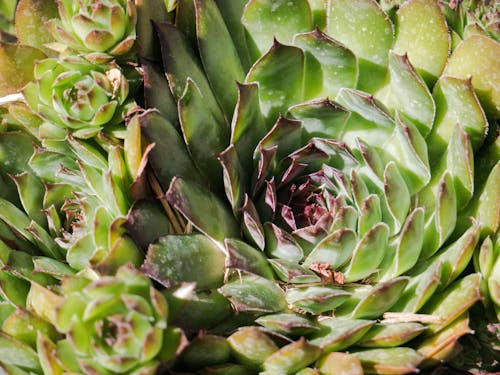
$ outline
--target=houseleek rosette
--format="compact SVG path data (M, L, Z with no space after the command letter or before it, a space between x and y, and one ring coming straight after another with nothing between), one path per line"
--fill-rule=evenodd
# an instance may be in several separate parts
M465 271L481 238L497 236L499 211L494 189L485 181L498 180L498 144L495 121L499 114L498 79L489 72L497 68L500 45L485 35L475 35L460 42L450 56L449 26L438 4L429 0L409 0L394 15L394 23L375 2L366 0L321 2L295 1L248 1L230 9L224 1L198 1L178 3L176 25L157 24L163 56L163 70L145 60L145 104L154 108L141 115L142 135L154 146L148 159L158 181L152 180L153 188L176 224L176 233L162 237L150 246L143 271L168 288L167 296L173 305L171 320L193 334L199 329L213 329L215 333L233 333L235 327L254 324L261 326L242 328L227 340L220 336L196 337L182 355L179 367L191 370L290 373L314 371L306 366L330 368L331 374L351 366L367 373L408 373L456 354L459 338L469 332L467 310L483 297L481 274ZM139 243L153 242L156 236L143 233L154 222L138 225L132 232ZM470 52L482 50L479 64L465 63ZM165 153L175 154L175 162L165 163ZM195 31L186 20L196 20ZM173 206L185 219L176 218ZM350 354L330 355L348 349ZM237 314L228 311L228 300ZM479 201L490 201L488 208Z
M135 29L137 16L134 1L130 0L89 0L77 1L59 0L58 6L59 19L50 20L48 24L49 29L56 40L78 52L87 54L88 58L103 60L124 55L130 51L134 44L136 37Z
M77 137L88 138L94 136L106 126L111 126L123 121L124 109L129 90L128 82L118 66L109 66L91 63L80 57L72 56L58 59L51 58L40 61L35 66L34 75L35 81L28 83L24 89L24 95L32 110L47 120L42 129L41 138L64 138L68 129Z
M151 284L150 280L130 266L123 266L117 272L115 276L99 277L91 272L64 278L61 287L61 294L57 294L33 282L27 300L27 309L52 324L64 338L54 341L39 332L37 346L41 364L45 374L53 374L65 371L88 374L154 374L161 361L165 359L165 352L161 350L175 341L168 342L164 339L166 330L167 306L165 299Z

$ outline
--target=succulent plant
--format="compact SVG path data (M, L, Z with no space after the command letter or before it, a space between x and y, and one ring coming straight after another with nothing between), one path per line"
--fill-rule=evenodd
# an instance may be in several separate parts
M9 374L144 374L167 373L232 374L405 374L447 362L447 369L495 370L500 306L499 286L500 152L497 123L500 118L498 12L495 2L418 0L143 0L106 0L56 1L20 0L15 18L18 44L0 44L0 94L13 94L0 109L0 347L0 370ZM144 93L136 93L137 72L142 73ZM47 23L52 35L30 31ZM462 344L468 354L456 359Z
M164 206L182 213L175 232L150 245L143 271L169 289L168 298L185 309L171 315L174 322L193 334L201 328L220 334L245 325L227 345L219 336L197 337L180 362L190 370L203 371L262 371L269 373L295 373L310 365L327 361L328 352L350 351L342 360L369 373L407 373L453 356L458 347L458 339L468 332L467 310L481 298L481 274L465 271L480 239L498 232L498 193L486 180L498 181L498 143L496 125L498 109L496 70L500 45L485 35L466 38L452 52L447 21L436 1L409 0L389 17L374 1L244 1L230 7L225 1L178 1L175 25L158 22L156 27L162 51L164 75L155 62L143 61L146 85L145 104L153 108L140 116L143 136L154 146L148 160L158 182L151 184ZM474 66L464 58L473 51L483 50ZM164 154L175 154L175 162L166 163ZM185 316L195 306L208 310ZM208 347L221 352L206 359ZM235 313L227 313L227 303L220 295L229 300ZM252 353L257 346L270 350ZM489 209L477 202L490 202Z
M87 138L94 136L106 126L112 126L124 121L124 107L129 91L128 83L118 66L105 66L91 63L82 58L72 56L60 59L51 58L40 61L35 65L35 82L28 83L24 89L24 96L34 112L39 114L48 121L44 124L45 133L41 137L58 139L65 138L68 129L72 130L73 136Z
M85 53L89 59L103 60L124 55L130 52L135 43L136 35L135 31L137 15L134 0L89 0L77 1L57 0L59 19L53 19L48 22L49 29L56 40L78 52Z
M175 343L166 341L167 304L162 294L153 288L149 279L131 267L123 266L117 271L115 276L102 277L94 276L90 273L64 278L61 287L61 296L33 282L27 299L27 308L53 325L65 337L56 344L46 337L39 335L37 345L44 373L50 374L65 371L89 374L119 374L123 373L154 374L156 369L169 353L163 349Z

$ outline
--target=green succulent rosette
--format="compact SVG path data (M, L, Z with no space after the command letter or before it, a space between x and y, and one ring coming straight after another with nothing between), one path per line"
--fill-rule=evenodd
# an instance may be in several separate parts
M99 277L90 271L80 275L63 278L59 295L35 283L32 284L27 300L27 309L51 323L64 338L54 342L44 335L38 335L37 348L44 374L52 374L66 372L89 374L154 374L160 364L168 355L164 348L175 345L175 340L167 340L167 304L165 298L152 285L150 280L130 266L122 266L113 277Z
M167 288L172 322L184 328L191 337L201 328L215 335L195 338L183 354L178 369L202 372L312 373L322 366L336 368L328 359L330 352L343 352L342 363L365 373L404 374L449 359L459 350L459 338L469 333L468 309L487 295L483 291L483 276L469 266L481 240L498 234L499 212L497 194L487 181L498 181L498 75L499 43L485 35L470 35L454 46L449 38L453 29L436 0L409 0L388 15L375 1L240 1L229 6L227 1L189 0L177 3L175 24L157 23L163 67L144 59L146 112L140 116L142 134L152 147L147 159L155 176L150 184L167 213L175 233L165 236L142 230L153 226L154 220L139 224L130 232L139 243L151 243L142 270ZM176 156L174 162L164 162L167 152ZM223 338L239 327L242 335ZM465 58L472 53L480 57L473 63ZM210 348L216 348L217 355L209 356ZM147 215L138 208L134 216Z
M32 110L47 120L45 123L46 137L42 132L41 137L58 138L64 138L68 128L76 137L89 138L95 135L106 126L113 126L123 121L125 106L129 90L128 82L119 67L94 64L82 58L73 56L59 59L52 58L39 61L35 66L34 76L35 82L28 83L24 89L23 93Z
M87 58L97 60L105 60L115 57L120 57L129 53L134 45L136 37L136 25L137 17L135 3L131 0L87 0L79 1L57 0L59 19L53 19L48 22L48 26L51 33L56 40L80 53L86 54Z

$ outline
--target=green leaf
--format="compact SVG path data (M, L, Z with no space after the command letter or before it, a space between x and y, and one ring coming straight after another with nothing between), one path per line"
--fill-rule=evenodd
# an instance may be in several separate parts
M310 342L315 345L319 346L325 352L340 351L354 344L362 338L369 330L376 321L353 319L341 319L329 317L326 317L320 321L320 331L317 332L310 335Z
M452 323L444 329L420 342L417 349L420 354L424 355L425 359L423 366L435 365L438 363L449 360L453 355L457 346L461 347L458 341L461 336L468 334L472 334L476 333L469 328L469 318L468 313L464 313ZM481 350L480 346L477 350Z
M140 47L140 54L142 57L153 58L153 59L159 57L159 52L156 45L156 36L154 32L154 27L153 22L159 23L169 21L169 15L165 8L166 1L162 0L144 0L135 2L137 13L137 22L136 26L137 42Z
M242 22L247 31L247 38L251 39L262 56L273 44L273 38L277 39L280 43L291 44L294 35L298 33L307 32L312 29L311 11L308 2L305 0L252 0L247 3L243 15Z
M4 220L12 228L23 237L33 244L39 247L44 254L56 259L61 258L61 251L59 247L50 235L39 225L35 222L30 220L24 213L11 203L5 200L0 198L0 219Z
M280 287L276 285L274 281L271 281L256 275L244 275L232 281L227 283L219 289L220 293L230 300L236 312L252 312L263 313L261 312L272 313L279 312L285 309L287 304L284 293Z
M425 83L410 63L407 55L399 55L391 51L389 54L389 66L390 80L386 102L387 106L406 115L410 119L414 122L422 136L426 137L433 127L435 108L434 101Z
M215 157L223 151L229 140L229 129L225 123L219 123L211 114L205 104L206 100L202 95L195 83L188 78L185 91L178 101L178 105L179 119L183 135L190 155L196 166L209 181L212 188L216 190L220 187L222 174L221 166Z
M227 253L227 257L225 267L228 269L235 269L256 274L269 279L273 279L274 274L270 266L267 261L267 259L263 253L244 242L236 239L226 239L225 244Z
M423 356L413 349L404 347L397 348L372 349L354 352L352 354L356 355L360 360L366 374L401 374L417 372L418 370L418 366L423 359Z
M308 286L310 287L290 288L286 294L286 299L289 304L293 305L306 312L314 314L319 314L330 311L341 305L350 297L350 293L341 289L324 286Z
M2 96L19 92L34 77L33 72L35 62L46 57L43 52L35 48L28 46L19 45L4 43L0 43L0 95Z
M244 26L241 21L244 10L248 0L215 0L229 33L238 52L244 71L248 71L251 65L251 60L247 43Z
M417 336L425 330L425 326L419 323L411 322L403 322L399 323L376 323L357 345L364 347L392 347L401 346Z
M399 299L393 306L391 310L394 311L414 313L420 310L423 305L430 299L438 287L441 283L441 274L442 264L438 262L426 268L420 275L411 277L407 287Z
M303 89L304 69L305 60L303 51L297 47L287 46L275 41L269 51L258 60L252 67L248 73L245 82L248 83L255 82L259 84L259 93L261 109L268 123L274 123L279 113L285 113L289 107L302 101L304 97Z
M65 263L51 258L45 257L33 257L34 271L36 273L41 273L50 275L58 279L62 279L63 277L72 275L76 272Z
M392 249L387 252L381 267L382 268L380 280L384 281L399 276L412 268L418 261L422 249L424 236L424 210L421 208L416 208L407 218L401 231L390 246ZM390 262L390 266L386 265Z
M291 313L283 313L279 314L271 314L262 316L255 320L257 323L272 331L287 335L296 336L302 336L318 330L318 326L315 321L302 315Z
M3 332L0 332L0 351L3 363L21 367L31 371L39 372L43 369L41 369L37 354L32 348L25 344L12 338Z
M285 283L296 284L316 283L321 281L320 277L313 272L301 266L296 263L281 259L269 259L268 261L271 265L279 279Z
M230 355L230 348L228 343L225 338L211 335L206 335L195 338L183 351L180 359L187 368L192 370L201 369L205 367L224 363L228 362Z
M422 259L427 258L435 253L449 236L455 227L457 216L457 206L455 188L450 174L447 170L440 179L437 189L435 198L435 206L430 206L424 205L427 214L431 214L430 219L426 222L424 234L424 243L422 251Z
M441 74L447 62L448 55L450 48L450 39L445 19L437 3L433 0L408 0L398 11L396 17L396 38L394 46L394 51L401 54L407 53L411 63L428 84L432 85Z
M433 96L436 103L436 116L435 123L427 139L430 160L437 160L449 142L456 128L457 124L461 125L470 137L470 141L474 150L477 150L483 142L488 128L487 120L479 101L473 89L471 81L467 79L461 79L453 77L444 76L439 79L434 88L433 92Z
M360 280L370 275L376 271L383 259L388 240L389 232L388 226L383 223L379 223L374 226L361 238L353 252L351 260L344 272L346 282L351 282Z
M390 309L398 300L408 283L409 277L399 277L388 281L376 284L365 296L363 296L350 315L353 318L364 318L373 319L377 318ZM357 297L354 293L352 297L353 298ZM339 315L344 312L339 311Z
M261 112L259 100L259 87L257 83L249 84L242 84L238 83L238 101L232 121L231 126L231 142L237 150L239 158L244 168L248 169L253 167L252 160L252 156L256 146L268 131Z
M304 138L309 139L315 137L324 138L339 139L350 113L334 102L328 99L319 99L295 105L289 108L288 115L295 119L302 121L302 127L304 131Z
M219 287L222 283L224 275L224 266L225 258L224 254L210 239L205 236L197 234L191 235L169 235L160 238L158 242L150 245L147 257L142 267L143 271L150 277L160 282L168 288L186 282L195 282L199 289Z
M54 327L48 322L25 310L18 308L5 320L2 326L2 331L9 335L13 338L31 346L32 347L36 347L37 337L37 332L48 336L54 339L58 338L59 335ZM28 327L33 327L30 329L25 329Z
M145 112L139 118L141 125L142 134L150 143L155 145L149 155L149 160L163 189L167 189L171 181L174 176L181 176L189 180L200 181L201 177L187 152L185 144L173 125L165 119L155 110ZM165 163L165 155L170 155L170 163Z
M329 5L326 30L328 35L345 45L359 58L359 89L372 92L379 87L384 78L386 69L388 52L392 46L394 34L392 22L375 1L371 0L330 0Z
M320 356L321 352L320 348L311 344L302 337L302 338L283 347L269 356L263 364L264 369L269 372L277 374L282 373L294 373L305 367L315 361Z
M387 162L393 160L397 165L400 172L406 183L409 192L411 196L427 185L430 180L431 176L425 140L412 123L404 118L402 114L396 113L396 126L391 136L386 142L383 147L383 152L389 154L386 158Z
M320 372L320 374L332 374L355 375L364 375L363 369L359 360L357 357L351 354L340 352L332 352L320 358L316 366ZM315 375L317 373L312 371L311 375Z
M236 332L229 336L227 340L231 348L232 353L239 363L252 366L261 366L267 358L275 352L279 350L278 346L273 342L271 338L260 329L256 327L242 327Z
M18 132L11 131L7 132L0 132L0 170L2 173L18 174L24 172L29 172L30 170L28 163L33 152L33 146L34 138L23 132Z
M356 138L360 138L371 146L381 146L389 137L394 128L394 121L388 112L373 96L360 91L343 88L340 90L336 100L351 113L345 125L342 135L342 139L350 148L356 148L357 145Z
M129 211L127 216L127 220L125 224L126 229L140 248L145 252L146 252L149 245L154 242L160 237L169 234L170 223L165 213L156 201L140 200L135 202Z
M463 41L453 52L445 69L444 74L464 79L472 75L472 83L481 102L487 114L494 117L500 116L500 77L496 74L491 73L500 71L500 43L493 40L485 36L475 35ZM474 56L473 60L469 56Z
M482 298L480 289L481 275L477 273L468 275L457 281L442 292L433 296L432 300L425 307L422 312L428 314L430 314L439 318L439 323L435 323L429 326L430 332L434 333L438 332L452 322L468 309L476 302Z
M309 267L314 263L319 263L328 264L331 269L336 269L344 264L351 256L354 248L357 242L357 236L352 230L343 228L337 230L330 234L319 242L307 257L303 264L305 267Z
M195 6L198 47L203 65L209 81L220 104L227 118L232 118L234 107L237 101L237 88L235 81L241 82L244 78L244 73L238 53L227 28L214 0L194 0ZM213 51L217 51L216 55Z
M216 241L222 244L225 238L237 237L239 233L239 228L232 214L224 204L212 193L198 185L189 182L179 177L174 177L166 194L166 199L202 232L206 234Z
M165 71L172 92L176 101L183 95L188 77L196 84L205 100L205 104L217 122L221 124L225 123L224 116L214 95L204 72L191 47L182 33L175 27L167 23L156 24L156 26L162 51L162 58Z
M20 44L39 48L43 48L44 44L52 42L53 39L45 23L50 19L57 18L58 14L56 2L52 0L20 0L17 4L15 21L16 29L16 35Z
M335 40L329 37L318 29L308 33L294 35L293 44L301 48L305 51L305 99L310 99L320 97L325 97L335 98L339 90L344 87L349 88L355 88L357 83L358 73L358 69L357 58L351 51Z
M395 163L391 161L386 166L384 173L384 198L389 212L395 224L395 232L398 233L407 216L410 206L410 193L406 184L398 168Z
M164 118L177 127L178 125L178 118L177 105L170 90L168 81L161 67L161 66L150 60L144 58L140 60L144 75L144 103L146 108L156 108ZM130 121L127 127L127 132L130 125Z
M245 174L236 150L234 145L230 145L228 148L218 155L218 159L222 167L222 170L224 182L224 187L227 199L230 203L235 214L241 209L244 203L246 187L248 183L246 174Z
M45 215L42 211L43 207L43 199L45 191L44 187L41 181L32 174L26 172L21 174L12 177L12 178L16 184L21 202L25 211L31 219L35 221L42 226L46 228L47 219Z

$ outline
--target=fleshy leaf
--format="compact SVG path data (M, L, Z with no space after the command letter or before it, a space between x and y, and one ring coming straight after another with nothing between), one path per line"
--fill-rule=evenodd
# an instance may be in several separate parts
M375 324L357 345L364 347L392 347L401 346L417 336L425 330L425 326L419 323L413 322L404 322L400 323L383 323Z
M219 289L219 292L231 301L234 309L238 312L255 312L260 313L265 312L270 313L279 312L285 309L287 303L282 289L273 282L256 275L244 275L239 278L227 283Z
M316 333L311 334L310 339L311 343L318 346L326 352L340 351L352 345L361 339L369 330L375 322L370 320L348 319L338 319L329 317L325 317L320 323L320 330Z
M355 88L358 76L358 67L356 56L348 49L316 28L315 30L309 33L295 35L293 44L301 48L306 52L305 57L305 99L320 98L326 97L335 98L340 88Z
M302 338L297 341L291 343L281 348L268 357L263 364L264 369L268 372L273 373L293 373L312 363L320 356L321 352L320 348L311 344L303 338Z
M273 43L273 37L285 44L291 44L293 36L297 33L310 31L312 27L311 11L308 2L305 0L252 0L247 3L243 15L242 22L247 31L247 37L251 38L259 52L261 56L270 48Z
M326 30L328 35L346 45L359 59L359 89L369 91L378 88L384 78L387 62L387 56L393 42L394 32L392 22L375 1L369 0L333 0L328 2L329 5Z
M207 178L215 191L220 186L222 174L221 167L215 156L224 150L229 138L229 129L225 123L220 123L213 117L205 104L206 99L202 95L195 83L188 78L184 94L179 98L178 105L179 119L184 139L192 159L197 167Z
M423 356L413 349L404 347L394 348L371 349L352 353L359 358L365 372L369 374L399 374L412 373L418 371L417 367L423 359Z
M432 84L441 74L446 64L450 47L450 39L445 19L437 3L432 0L411 0L404 3L398 11L396 19L396 33L397 35L394 46L394 50L401 54L407 53L411 63L428 84Z
M178 177L174 177L166 194L166 199L201 231L222 244L225 238L237 237L239 233L239 229L234 218L229 210L222 203L217 196L202 187Z
M203 235L195 234L190 235L172 235L161 237L158 242L150 245L147 257L142 267L143 271L150 277L160 282L168 288L184 282L196 282L198 288L200 289L217 287L221 285L224 275L224 267L225 257L221 250L209 239Z
M58 17L56 2L52 0L20 0L17 4L15 21L17 38L20 44L38 48L42 48L45 44L53 41L53 40L45 25L48 20Z
M388 240L389 232L387 225L383 223L379 223L369 230L358 243L353 252L351 260L344 273L346 282L358 281L368 276L374 272L383 259Z
M227 338L232 352L236 359L241 363L252 366L261 366L268 357L279 349L277 345L273 342L269 336L265 334L262 330L256 327L243 327Z
M19 92L27 83L33 79L33 69L35 61L45 58L45 54L41 51L35 48L28 46L19 45L4 43L0 43L0 94L2 96Z
M390 77L389 92L387 100L387 106L403 113L414 122L422 136L426 137L433 125L435 110L435 106L434 101L424 81L423 81L410 63L407 55L399 55L391 51L389 55L389 67Z
M319 99L300 104L293 106L289 109L288 114L294 118L302 121L302 127L307 138L318 137L335 139L339 138L349 114L346 110L336 103L327 99Z
M433 92L433 96L436 103L436 119L431 132L427 140L430 160L436 160L445 148L453 134L458 122L469 135L471 143L474 149L477 149L483 142L488 126L485 114L472 87L471 81L454 77L442 76L435 86Z
M465 79L472 75L472 83L481 102L487 114L497 118L500 114L500 79L498 74L491 74L491 72L498 72L500 68L500 43L493 40L485 36L475 35L463 41L453 52L444 73L447 75ZM469 58L474 55L474 59Z
M285 113L289 107L302 101L304 96L303 89L304 68L305 60L303 51L297 47L287 46L275 41L270 50L257 61L252 67L248 73L246 79L246 83L259 82L259 93L261 108L263 114L269 122L274 122L279 113ZM280 0L281 3L286 1Z
M172 178L179 175L189 179L193 179L198 182L201 178L198 172L186 150L185 144L173 125L161 116L158 112L153 110L146 112L140 116L140 121L143 135L150 143L154 143L155 145L149 156L149 160L155 171L158 178L164 189L168 187ZM164 163L165 155L170 155L170 163Z
M288 313L283 313L281 314L273 314L265 315L256 319L256 322L268 329L283 334L295 336L301 336L318 330L319 328L315 322L307 317L298 314Z
M219 10L214 0L195 0L195 7L198 47L203 65L209 81L220 104L227 118L231 118L237 99L237 88L234 81L242 81L244 78L244 72L236 49ZM217 54L212 53L217 49Z
M425 307L422 312L436 316L440 319L439 323L432 324L428 327L432 333L438 332L452 322L482 297L481 296L480 287L481 275L477 273L468 275L454 283L441 293L435 295L429 303Z
M172 25L166 23L156 24L162 50L162 58L166 74L170 87L175 99L178 100L183 94L188 77L196 84L205 100L205 104L218 123L223 124L225 121L224 116L219 106L201 66L200 65L186 39L179 30Z

